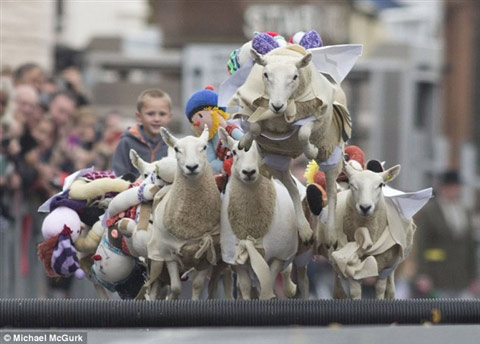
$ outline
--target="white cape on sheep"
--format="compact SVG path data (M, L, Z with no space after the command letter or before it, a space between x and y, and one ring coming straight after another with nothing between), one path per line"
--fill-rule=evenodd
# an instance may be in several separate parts
M334 79L336 83L340 84L352 69L358 58L362 53L363 45L357 44L346 44L342 45L336 45L310 49L308 50L312 55L312 61L319 72L328 74ZM233 96L241 85L245 82L253 66L253 59L249 58L247 62L234 74L225 80L220 86L218 94L218 102L219 106L228 106L228 102Z
M432 196L433 190L431 187L419 191L413 192L404 192L390 187L386 185L383 190L384 196L392 200L395 205L405 218L408 219L412 218L428 201Z

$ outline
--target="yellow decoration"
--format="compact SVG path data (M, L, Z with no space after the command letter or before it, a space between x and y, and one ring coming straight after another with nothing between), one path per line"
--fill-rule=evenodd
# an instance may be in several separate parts
M442 262L446 260L446 254L445 250L437 248L432 248L434 249L428 249L424 251L424 257L427 261L434 262Z
M308 186L308 184L313 184L314 182L314 177L316 173L318 170L318 165L315 160L311 160L307 165L304 175L305 178Z

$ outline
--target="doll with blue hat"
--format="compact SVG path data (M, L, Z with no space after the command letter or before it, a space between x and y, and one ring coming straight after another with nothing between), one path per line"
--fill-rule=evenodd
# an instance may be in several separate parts
M243 131L233 124L227 121L229 114L225 112L226 108L218 106L218 96L212 86L208 86L204 89L194 93L187 102L185 112L187 118L191 124L192 129L198 137L203 131L205 125L207 125L209 132L209 140L207 146L206 155L215 174L229 174L229 160L228 149L223 147L218 132L218 127L223 127L235 140L239 140L243 135Z

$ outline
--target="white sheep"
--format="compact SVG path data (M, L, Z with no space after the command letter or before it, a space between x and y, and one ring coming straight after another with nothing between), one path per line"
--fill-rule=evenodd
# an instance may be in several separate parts
M170 278L171 292L170 298L176 299L181 291L181 285L179 273L194 268L197 272L192 284L193 288L192 299L198 299L211 266L216 264L219 246L221 198L214 179L212 170L206 156L206 150L208 139L208 128L206 127L200 137L187 136L178 140L164 128L161 129L162 139L176 151L177 169L175 179L168 193L161 199L155 198L154 202L159 202L153 212L153 225L154 229L152 237L148 244L148 257L150 261L149 279L147 285L151 286L156 283L156 279L160 276L164 263L166 263Z
M230 105L240 105L241 109L233 117L249 120L245 125L249 132L241 139L240 146L248 148L252 140L256 139L265 157L266 164L287 188L294 203L300 237L303 242L308 242L312 235L312 231L302 211L301 201L297 189L290 176L289 167L292 158L297 157L303 153L310 159L315 159L321 168L326 173L329 215L328 220L328 242L333 247L337 240L335 233L336 178L341 170L344 143L350 137L351 121L346 106L345 95L339 86L331 83L321 74L317 72L311 60L312 55L296 45L290 45L272 51L263 57L252 49L255 64L245 82L238 90L230 102Z
M395 166L383 172L377 173L367 170L357 170L349 164L345 164L344 170L349 180L349 189L339 192L336 217L337 232L339 247L331 255L331 262L340 278L349 282L350 296L355 299L361 298L361 279L368 277L378 277L375 286L377 299L394 298L395 294L394 275L394 270L406 257L411 247L416 227L412 220L404 217L392 201L383 195L383 188L386 182L392 181L400 171L400 165Z
M258 278L260 285L260 299L269 299L274 297L273 284L277 276L294 257L298 246L298 233L296 228L295 213L293 203L285 187L278 182L264 176L260 171L263 161L254 140L250 150L238 149L238 142L228 135L226 131L220 128L219 132L223 143L231 150L233 155L232 176L227 186L223 200L221 222L221 241L222 257L225 262L232 264L239 277L239 286L243 299L251 299L251 282L249 273L250 267ZM291 294L295 295L295 286L289 285L293 290L287 290Z

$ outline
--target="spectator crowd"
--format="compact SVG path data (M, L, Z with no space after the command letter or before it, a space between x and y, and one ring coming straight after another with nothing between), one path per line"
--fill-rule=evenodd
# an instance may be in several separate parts
M96 113L84 91L80 70L73 67L65 69L58 75L50 75L40 66L34 63L26 63L11 71L3 70L0 81L0 222L1 228L16 228L16 223L20 223L21 233L21 273L25 275L29 274L29 257L36 249L32 247L40 230L41 218L38 218L37 209L43 202L61 190L64 178L75 171L92 166L99 170L106 170L110 168L112 156L122 133L125 129L122 115L114 110L104 114Z

